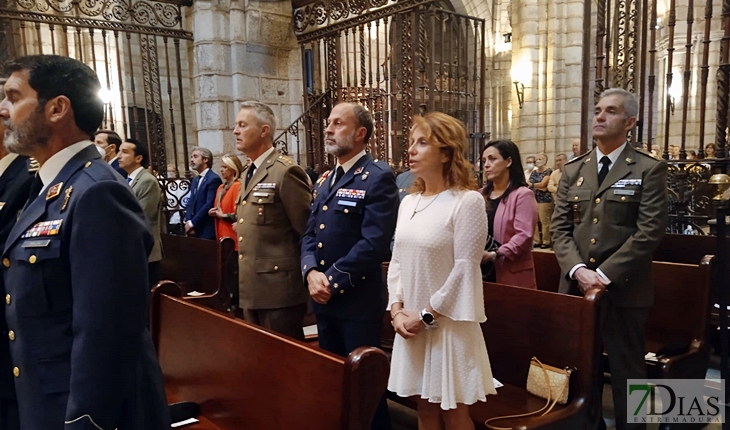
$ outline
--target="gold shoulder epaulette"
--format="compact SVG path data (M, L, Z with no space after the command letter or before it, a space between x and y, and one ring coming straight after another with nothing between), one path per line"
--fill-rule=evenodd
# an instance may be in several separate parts
M33 173L38 171L40 167L39 163L34 158L30 158L29 161L29 166L28 171Z
M292 165L293 163L293 161L287 157L282 155L279 155L278 157L278 161L282 162L284 164L288 165Z

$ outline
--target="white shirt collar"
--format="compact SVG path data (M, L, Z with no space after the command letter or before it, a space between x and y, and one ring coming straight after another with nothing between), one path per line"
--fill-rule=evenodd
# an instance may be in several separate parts
M257 169L261 166L268 157L275 149L273 146L270 148L262 154L253 162Z
M131 185L131 183L144 168L141 166L140 166L128 175L129 181L128 181Z
M86 148L94 143L88 140L84 140L71 145L54 154L40 167L39 172L40 177L44 185L42 192L47 186L53 182L63 168L73 157Z
M117 160L117 159L116 155L115 157L111 158L107 163L110 165L112 165L115 160Z
M343 164L339 164L339 161L336 165L335 172L337 167L342 167L345 173L347 173L359 160L361 158L366 155L366 152L364 148L362 151L361 151L352 158Z
M628 142L624 142L623 144L614 150L610 154L603 154L596 145L596 156L598 169L600 172L601 165L600 161L604 155L610 159L611 163L609 166L609 170L615 165L618 158L626 146Z
M200 179L202 182L202 180L207 173L207 172L211 169L207 168L199 174Z
M1 159L0 160L0 175L1 177L10 165L18 156L18 154L12 153L8 153L6 156Z

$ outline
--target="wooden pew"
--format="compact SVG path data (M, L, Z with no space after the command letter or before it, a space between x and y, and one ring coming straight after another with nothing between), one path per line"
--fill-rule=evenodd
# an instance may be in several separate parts
M502 427L514 426L521 429L566 429L593 428L601 417L600 390L600 377L601 327L608 305L603 291L593 290L584 297L576 297L498 284L484 283L484 298L487 320L481 327L486 343L494 377L505 385L497 390L497 395L488 396L486 403L480 403L470 406L470 413L477 429L486 429L484 421L493 417L525 413L538 410L545 404L544 400L529 394L525 388L531 357L535 356L544 363L560 368L571 367L576 369L571 378L569 401L567 405L557 405L548 416L498 421L493 424ZM416 408L415 400L399 398L393 393L389 393L389 398L409 407Z
M717 252L717 237L713 236L665 234L659 246L655 251L653 255L653 261L659 261L689 264L698 264L707 255L715 256ZM730 237L727 242L727 249L730 250Z
M553 411L544 417L533 417L498 422L494 425L506 427L513 425L523 429L565 429L594 428L601 416L600 391L600 375L601 329L608 305L604 291L592 290L584 297L576 297L498 284L484 283L484 298L487 320L482 326L494 377L506 386L497 389L497 396L489 396L486 403L478 403L470 407L471 415L478 428L485 429L483 422L492 417L524 413L539 410L546 401L531 395L525 390L530 360L533 355L544 363L560 368L570 367L576 369L571 378L569 401L565 406L557 405Z
M675 355L660 357L658 361L646 360L650 376L660 378L704 378L709 364L708 328L710 311L712 256L704 256L698 264L684 264L653 261L653 270L655 293L655 303L647 323L647 352L657 353L663 350L674 350ZM538 289L557 293L560 276L560 271L555 254L551 252L533 251Z
M224 238L218 241L166 234L161 235L164 256L160 263L160 279L173 281L181 287L186 299L211 308L227 312L231 310L232 306L230 286L238 285L237 272L237 254L234 241L230 238ZM205 294L195 297L186 295L193 290Z
M192 430L259 430L282 429L313 430L369 430L376 407L386 387L389 370L388 358L377 348L358 348L346 359L274 333L180 298L182 291L173 282L159 284L153 291L151 330L164 376L169 403L192 400L201 406L200 423L186 428Z

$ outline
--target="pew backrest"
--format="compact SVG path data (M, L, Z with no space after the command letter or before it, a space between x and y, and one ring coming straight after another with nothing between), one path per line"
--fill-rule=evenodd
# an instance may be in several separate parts
M655 289L655 302L647 323L647 341L649 348L654 345L671 346L689 346L693 341L705 342L708 336L710 306L711 274L711 264L712 256L704 256L698 265L690 264L659 262L653 262L653 274Z
M484 297L487 320L481 327L485 339L494 377L502 382L525 388L531 358L535 355L542 363L561 368L575 368L576 372L571 376L570 399L594 400L598 403L597 381L599 377L601 350L601 324L608 306L605 291L591 290L584 298L484 282Z
M160 279L173 281L180 286L185 294L196 291L205 295L200 297L187 296L187 298L219 310L226 310L230 308L231 296L228 285L237 285L237 279L234 280L237 261L234 241L230 238L223 238L217 241L176 235L164 234L160 236L165 254L160 263Z
M152 312L152 333L165 380L169 401L194 401L201 405L201 415L221 429L280 429L317 430L325 429L368 430L378 402L387 384L389 365L384 352L374 348L358 348L346 359L315 348L179 298L181 291L170 282L158 286L153 293Z

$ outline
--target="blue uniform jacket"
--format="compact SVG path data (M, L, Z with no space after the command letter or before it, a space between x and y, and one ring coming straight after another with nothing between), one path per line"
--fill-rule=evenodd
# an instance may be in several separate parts
M312 302L313 312L354 320L381 320L386 307L385 290L381 264L390 258L390 242L395 229L399 204L398 191L392 171L387 163L374 161L371 155L365 154L331 189L329 172L324 173L314 186L314 198L306 231L302 239L301 267L304 280L309 270L316 269L326 274L330 282L332 297L325 306Z
M3 275L6 289L5 310L21 428L25 430L112 430L169 429L169 411L166 403L162 376L148 328L148 295L147 258L153 244L149 225L131 189L99 155L95 147L91 145L77 154L66 164L52 183L23 211L8 238L2 257Z
M187 206L185 221L190 220L193 224L193 228L197 237L207 239L216 239L214 218L209 215L208 211L215 206L215 199L218 187L222 184L221 178L210 169L203 178L199 186L197 185L201 180L200 176L196 176L191 183L191 196Z

